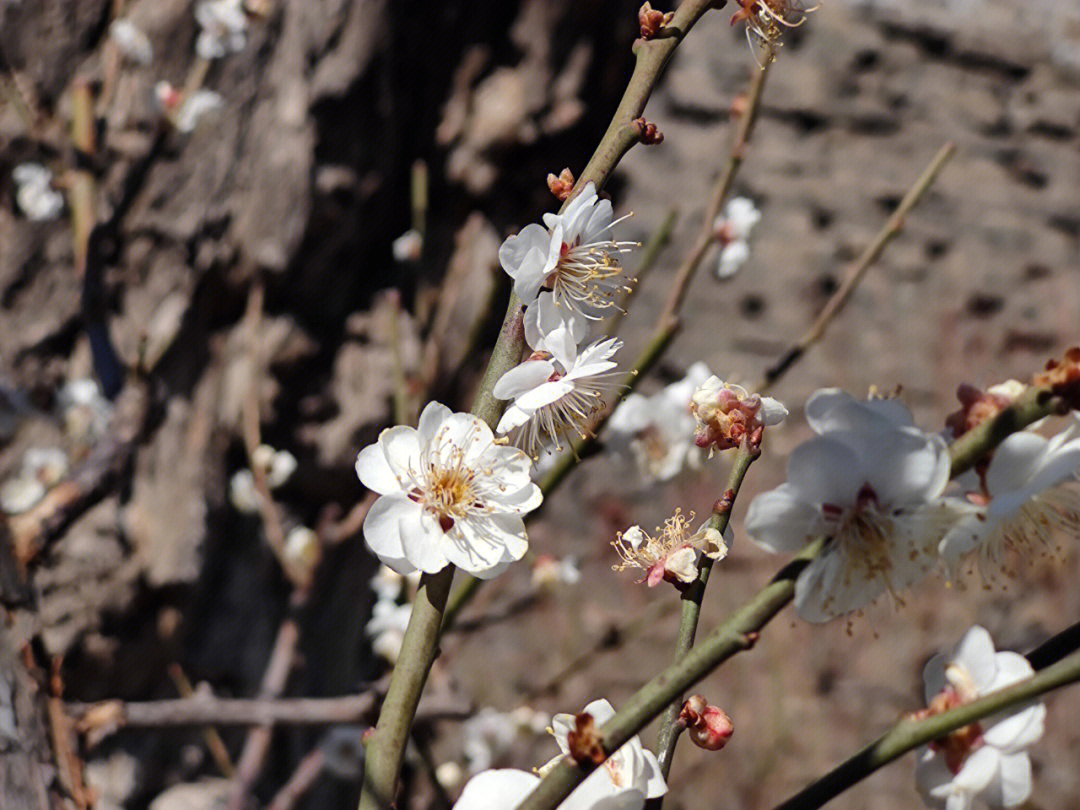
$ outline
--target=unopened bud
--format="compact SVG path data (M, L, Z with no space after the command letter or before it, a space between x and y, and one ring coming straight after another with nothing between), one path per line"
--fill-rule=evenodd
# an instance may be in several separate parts
M567 734L567 741L570 757L577 763L589 762L598 765L604 761L606 756L601 740L598 728L592 715L585 711L576 715L574 719L574 728Z
M646 145L657 145L663 142L664 138L663 134L654 123L646 121L645 117L639 117L632 122L636 129L638 130L641 142Z
M654 38L664 26L671 22L674 16L674 12L661 12L652 8L650 2L645 2L639 10L638 18L639 22L641 39L646 40Z
M729 716L720 708L709 704L703 695L692 695L684 704L679 719L686 728L689 736L694 744L707 750L720 750L725 746L733 733L733 725Z
M547 177L547 184L550 190L557 199L564 201L568 198L575 184L575 177L568 167L562 170L558 176L550 172Z

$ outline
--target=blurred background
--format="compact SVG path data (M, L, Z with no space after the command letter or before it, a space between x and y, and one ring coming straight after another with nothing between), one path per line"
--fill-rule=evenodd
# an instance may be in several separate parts
M359 534L367 495L352 471L357 450L429 397L466 410L497 332L509 286L495 255L502 238L557 206L543 178L566 167L579 174L607 125L632 67L638 3L609 0L440 1L250 0L236 15L211 18L188 0L0 0L0 509L0 591L5 617L0 656L2 806L195 810L231 807L353 808L358 795L359 733L376 718L374 703L352 702L345 725L204 728L199 722L116 729L118 706L87 716L77 703L116 699L141 704L197 692L237 698L358 696L383 683L388 664L372 629L377 565ZM946 140L958 151L824 338L773 391L794 416L770 434L736 507L734 551L714 572L701 623L705 631L761 586L782 564L743 538L739 522L751 495L781 482L787 453L808 435L801 406L816 387L901 389L923 429L940 430L959 383L1025 378L1080 337L1080 7L1061 0L825 0L803 27L787 33L766 87L760 121L734 189L762 210L745 267L721 284L708 257L686 300L684 329L640 390L653 393L701 360L724 379L756 379L810 323L910 185ZM523 563L483 589L447 638L430 685L433 704L412 745L401 808L442 807L486 751L491 764L531 769L555 754L541 718L605 696L618 705L671 658L678 594L611 571L615 530L660 524L676 507L706 515L727 477L723 455L666 482L641 481L626 458L604 452L583 462L529 528L535 553L576 561L582 578L545 584ZM1034 563L1005 584L928 580L898 605L883 600L859 616L818 628L782 613L755 648L706 680L700 690L732 716L736 735L721 754L680 746L665 808L769 808L921 705L922 663L980 622L1001 647L1026 651L1080 615L1080 555L1067 545L1059 559ZM606 188L624 222L618 236L644 242L674 213L669 244L631 299L621 331L628 361L650 334L675 268L692 243L732 137L733 106L758 68L729 7L708 14L680 47L645 113L665 135L662 145L632 150ZM1034 807L1080 807L1076 694L1051 696L1046 736L1034 750ZM910 755L835 801L835 808L918 807ZM201 117L177 97L209 90ZM303 796L280 791L307 773ZM492 732L466 720L485 709Z

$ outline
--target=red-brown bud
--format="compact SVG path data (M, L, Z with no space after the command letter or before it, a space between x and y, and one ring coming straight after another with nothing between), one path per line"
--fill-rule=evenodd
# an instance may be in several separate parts
M671 21L674 16L674 12L669 12L665 13L652 9L650 2L645 2L640 9L638 15L641 39L646 40L653 39L662 28Z
M575 184L575 177L569 168L564 168L557 177L554 173L549 173L547 177L547 185L555 197L561 201L565 201L570 195Z
M656 145L662 143L664 138L663 134L654 123L646 121L645 117L640 117L632 122L639 134L641 142L646 145Z

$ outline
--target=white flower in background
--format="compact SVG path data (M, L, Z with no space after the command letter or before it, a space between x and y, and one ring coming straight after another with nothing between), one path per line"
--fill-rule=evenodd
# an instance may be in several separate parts
M393 240L392 245L392 253L394 260L400 263L416 262L420 259L423 245L423 238L417 229L410 229Z
M57 407L69 435L74 441L84 444L93 444L105 433L112 415L112 403L103 395L97 381L88 378L70 380L63 385L57 395Z
M560 559L551 555L541 554L536 557L533 566L531 578L532 587L536 589L552 588L561 585L574 585L581 581L581 573L577 558L570 556Z
M279 488L287 482L297 468L297 459L287 450L276 450L265 443L256 448L252 455L252 462L255 467L264 471L267 484L271 489Z
M692 394L711 375L708 368L703 362L696 362L688 369L685 377L670 384L657 393L648 396L635 393L626 396L615 410L607 424L608 443L616 450L628 451L632 455L641 478L648 483L670 480L687 467L697 469L701 462L701 454L695 443L695 420L690 411Z
M733 277L749 258L749 240L753 227L761 220L761 214L751 199L743 197L735 197L729 201L723 214L714 221L714 233L720 247L716 276L722 280Z
M15 196L18 206L28 219L35 221L53 220L64 208L64 196L51 186L53 175L48 169L38 163L23 163L14 168L12 176L17 187Z
M18 475L0 484L0 510L9 515L20 514L29 510L45 497L47 490L44 484L35 478Z
M488 770L495 762L509 751L512 744L519 735L526 734L536 735L544 732L551 720L547 714L535 711L526 705L505 713L492 707L484 707L462 724L461 734L463 751L470 775Z
M309 583L315 570L322 558L322 547L316 532L303 525L292 528L287 534L283 551L283 560L291 575L303 583Z
M374 604L372 617L365 626L365 633L371 641L372 651L392 664L396 663L412 611L412 604L399 605L391 601L379 600Z
M153 60L153 50L149 39L146 34L129 20L125 18L117 18L109 26L109 37L123 56L133 62L143 65L150 65Z
M836 389L823 389L812 395L806 406L807 421L819 435L798 447L789 460L786 483L753 499L744 526L755 543L773 552L795 552L819 535L829 538L823 550L799 576L794 601L801 617L814 622L826 621L866 605L887 590L895 597L927 573L935 563L938 544L955 518L955 509L939 498L950 477L950 462L947 447L941 436L926 434L911 426L911 414L899 400L857 400Z
M39 480L45 487L52 487L58 483L68 474L70 467L68 455L62 449L55 447L35 448L27 449L23 457L21 472L22 476Z
M656 530L656 537L649 535L636 525L619 534L612 544L623 561L612 568L619 571L629 568L640 568L646 573L642 580L652 587L665 580L677 585L693 582L697 577L703 556L717 561L726 557L732 535L729 527L722 536L718 530L703 526L696 532L690 532L690 524L694 518L693 512L686 518L677 508L675 514Z
M492 578L525 554L528 544L522 515L538 507L543 497L529 476L530 459L519 449L497 445L489 427L474 415L452 412L448 407L432 401L425 407L416 429L401 425L382 431L377 442L361 450L356 461L356 472L364 485L380 495L367 514L364 524L365 541L378 558L401 575L417 570L433 574L450 563L480 578Z
M155 97L162 112L180 132L187 134L193 131L204 116L222 108L224 104L224 98L216 92L205 90L198 90L188 96L165 80L155 84Z
M238 511L245 514L257 514L259 510L259 496L255 486L254 475L250 469L245 468L238 471L231 476L229 483L229 500Z
M602 394L613 389L616 363L610 359L621 346L621 341L614 338L600 339L579 351L568 330L560 330L547 338L545 351L535 353L531 358L505 373L495 384L492 394L499 399L511 400L496 429L500 435L515 431L515 442L534 458L546 439L550 439L557 450L561 448L560 438L569 431L585 437L589 419L602 405Z
M588 183L561 214L544 214L544 225L531 224L503 242L499 250L500 264L514 280L514 291L528 306L535 302L542 288L550 289L554 303L569 310L573 315L593 319L602 318L602 311L613 305L615 294L628 288L618 256L637 244L613 240L611 230L615 223L610 201L598 199L594 184Z
M201 28L196 43L196 52L201 58L209 60L221 58L230 53L242 51L246 45L248 21L240 0L205 0L197 5L195 12L196 20Z
M592 772L559 806L560 810L642 810L646 800L662 796L668 791L655 755L642 747L639 738L635 736ZM472 777L454 806L455 810L514 810L541 780L537 775L514 769L484 771ZM575 715L559 714L552 719L552 732L562 753L541 769L541 775L570 752L569 734L575 727ZM615 715L614 709L607 700L595 700L584 708L598 727Z
M381 565L369 584L379 600L395 602L402 599L411 600L419 584L421 572L415 571L406 576L402 575L385 565Z
M778 424L787 417L788 411L780 402L770 397L749 393L742 386L724 382L713 374L692 394L691 409L696 423L695 440L696 445L703 448L709 448L710 456L715 449L722 450L739 446L745 437L752 437L761 428Z
M1012 434L998 446L981 481L974 475L965 475L960 483L981 484L977 491L967 494L968 503L962 504L963 516L941 541L939 552L953 570L962 557L977 549L984 572L987 566L1001 567L1008 563L1010 554L1022 559L1047 552L1055 546L1054 531L1061 531L1075 536L1080 528L1080 498L1074 489L1059 485L1074 480L1080 465L1080 439L1077 435L1078 421L1074 414L1071 426L1050 439L1026 431Z
M1031 763L1025 749L1042 738L1046 707L1040 703L988 718L952 732L946 737L920 749L917 757L916 782L927 804L949 810L968 810L977 797L993 808L1013 807L1027 801L1032 789ZM925 693L929 708L918 716L931 716L968 703L985 694L999 690L1033 675L1034 669L1022 655L1010 652L995 652L993 642L985 629L974 625L950 653L936 656L927 663L924 672Z

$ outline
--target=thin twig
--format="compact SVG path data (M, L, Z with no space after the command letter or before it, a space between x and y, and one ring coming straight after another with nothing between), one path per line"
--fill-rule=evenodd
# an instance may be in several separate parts
M266 810L292 810L296 804L311 788L322 774L325 766L325 755L321 747L316 747L302 759L290 777L268 805Z
M638 690L616 714L599 729L600 745L608 755L617 750L667 707L672 699L706 676L735 654L753 646L761 629L793 599L798 576L823 547L825 538L819 538L810 544L769 583L701 642ZM1033 386L999 414L964 434L950 446L951 474L954 478L987 454L1008 435L1041 418L1061 411L1063 404L1052 386ZM519 806L516 810L554 810L588 775L587 769L564 757Z
M660 321L677 321L690 283L704 257L715 241L714 223L730 193L736 176L741 165L760 110L763 91L772 63L772 47L766 49L763 67L754 74L748 95L747 106L739 120L739 126L724 170L716 182L697 238L676 273Z
M236 771L227 748L217 729L210 725L203 727L202 732L208 748L219 769L226 778L232 778ZM189 679L179 664L173 664L168 668L168 672L182 698L190 698L196 696L196 691Z
M829 324L838 314L868 270L879 258L886 247L903 229L907 215L933 183L955 150L955 144L949 141L939 151L914 184L905 195L885 224L859 258L848 268L843 281L811 326L783 355L780 360L766 371L764 379L753 390L764 391L774 384L821 338Z
M374 810L391 801L395 793L409 728L435 653L455 568L449 565L440 572L422 579L389 690L374 735L367 748L366 779L360 801L360 810ZM670 22L655 39L635 41L636 64L626 90L606 132L574 188L581 189L590 182L601 188L622 157L642 136L633 122L640 116L667 62L686 33L713 4L714 0L688 0L681 4ZM512 292L500 333L473 404L472 413L491 426L495 425L505 405L492 394L496 381L519 362L525 345L522 301Z
M958 708L919 720L906 718L851 758L778 806L774 810L814 810L879 769L919 746L942 738L950 732L993 714L1022 705L1045 693L1080 680L1080 652L1076 651L1077 638L1074 627L1065 632L1071 638L1060 640L1066 644L1072 644L1074 651L1025 680L984 696Z
M681 617L674 658L678 660L693 647L700 615L702 601L713 563L712 558L704 557L696 580L683 592L681 600ZM751 464L760 454L760 450L749 446L745 439L738 449L724 492L715 504L713 512L706 525L724 534L729 523L732 507ZM662 774L666 779L669 774L680 731L676 722L680 713L683 698L679 694L664 713L658 735L657 752Z

